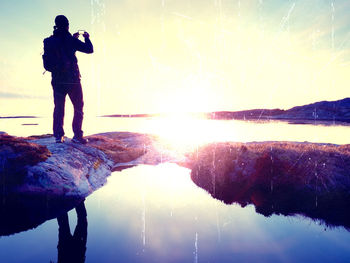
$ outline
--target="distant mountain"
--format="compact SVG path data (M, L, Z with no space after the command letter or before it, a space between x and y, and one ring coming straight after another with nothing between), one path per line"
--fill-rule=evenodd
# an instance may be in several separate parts
M214 119L239 119L243 120L245 119L250 120L265 119L298 120L312 120L337 121L350 122L350 98L345 98L345 99L334 101L323 101L301 106L294 107L290 109L286 110L274 109L257 109L241 111L229 112L226 111L214 112L208 114L208 117Z
M303 120L301 119L310 120L327 120L346 121L350 121L350 98L345 98L345 99L334 101L323 101L301 106L294 107L286 111L282 114L276 117L283 119L296 119Z

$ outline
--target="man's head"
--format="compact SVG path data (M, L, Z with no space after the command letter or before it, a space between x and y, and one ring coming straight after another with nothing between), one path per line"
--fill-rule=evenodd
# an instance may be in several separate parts
M58 15L57 17L56 15L55 22L55 27L58 29L64 29L68 30L69 28L69 22L67 18L63 15Z

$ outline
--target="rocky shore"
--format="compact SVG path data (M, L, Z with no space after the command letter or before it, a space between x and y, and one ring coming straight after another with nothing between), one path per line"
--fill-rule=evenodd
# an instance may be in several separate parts
M342 145L289 142L216 143L199 147L196 151L180 154L173 149L169 149L154 136L142 134L123 132L112 132L88 136L89 144L83 145L74 143L67 139L65 143L57 144L51 135L32 136L24 138L11 136L6 134L0 134L0 183L3 189L26 193L43 193L55 196L86 196L104 184L112 171L119 170L139 164L150 164L154 165L164 162L174 162L191 169L194 181L200 181L212 193L215 189L223 186L241 184L250 189L254 186L258 185L268 191L276 191L280 188L290 188L318 193L337 191L350 191L350 145Z
M19 137L15 137L5 134L0 135L0 166L1 188L4 194L13 192L25 194L31 194L55 196L76 197L85 197L104 184L107 178L111 173L117 164L130 162L145 154L145 149L144 145L148 145L150 141L146 136L138 134L124 133L117 134L99 135L90 136L88 145L76 144L67 139L65 143L60 144L54 143L54 138L50 135L33 136L24 138Z
M90 142L86 145L76 144L67 139L65 143L57 144L52 135L45 135L26 137L14 137L2 132L0 136L0 196L2 201L0 207L0 236L13 234L36 227L49 219L55 218L75 207L94 191L105 184L109 175L114 170L120 170L137 164L137 159L146 155L151 142L151 137L139 134L125 133L114 133L88 136Z
M257 212L266 216L274 214L290 216L291 215L301 215L316 220L331 226L343 226L350 230L350 213L348 209L350 202L350 145L341 145L286 142L262 142L260 143L228 143L212 144L199 148L198 152L190 154L188 166L191 170L191 177L194 183L203 188L211 195L227 204L238 203L243 207L247 205L254 205Z
M87 145L75 144L68 139L62 144L57 144L51 135L34 136L23 138L0 133L0 192L3 202L1 208L2 214L7 215L0 220L0 236L14 226L17 232L25 226L12 224L19 214L23 219L27 216L30 220L24 220L27 224L32 219L33 211L37 214L44 213L40 220L29 224L34 227L44 219L56 217L59 209L73 207L94 191L105 184L112 171L117 171L141 164L157 165L162 162L172 162L191 169L191 177L194 183L203 188L213 197L228 204L237 203L243 206L254 205L257 212L267 216L274 214L291 215L299 214L335 226L340 225L350 229L350 213L347 209L350 204L350 145L342 145L288 142L216 143L205 145L186 153L179 153L163 144L157 137L151 135L123 132L113 132L88 136L89 141Z
M14 137L4 133L0 135L0 194L18 193L72 198L76 197L80 198L85 197L106 183L106 178L114 171L119 171L140 164L156 165L162 162L168 162L185 163L185 157L161 144L155 136L143 134L124 132L111 132L87 136L89 142L85 145L73 143L70 139L66 139L65 143L56 143L52 135L45 135L25 137Z

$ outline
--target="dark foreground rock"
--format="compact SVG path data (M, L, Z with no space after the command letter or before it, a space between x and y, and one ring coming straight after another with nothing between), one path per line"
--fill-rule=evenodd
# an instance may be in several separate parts
M190 160L187 165L191 170L191 177L194 183L208 191L213 197L228 204L237 203L243 207L250 204L254 205L257 212L267 216L274 214L291 215L299 214L325 223L332 226L343 226L350 230L350 213L348 209L350 205L350 145L341 146L324 144L281 142L264 142L262 143L223 143L210 145L200 148L197 152L190 155Z
M117 133L115 134L94 135L89 137L90 142L86 145L76 144L68 140L64 143L60 144L55 143L52 135L34 136L26 138L14 137L4 134L0 135L0 175L1 195L7 195L12 193L46 195L52 197L65 197L70 198L74 197L83 198L104 184L116 164L129 162L136 159L145 153L145 145L150 143L145 135L126 133Z

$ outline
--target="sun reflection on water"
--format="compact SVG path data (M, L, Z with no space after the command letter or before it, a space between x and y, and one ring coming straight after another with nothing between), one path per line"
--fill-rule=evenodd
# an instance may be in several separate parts
M223 127L223 123L218 122L214 125L209 120L205 118L182 115L173 115L162 118L158 118L149 123L148 129L149 129L151 133L157 136L163 144L178 151L182 152L190 150L207 143L223 140L228 135L228 131ZM234 134L231 129L229 136L231 141L235 141L239 139L239 134Z

